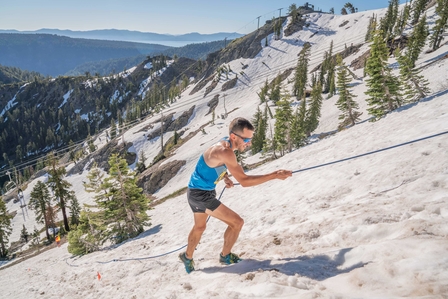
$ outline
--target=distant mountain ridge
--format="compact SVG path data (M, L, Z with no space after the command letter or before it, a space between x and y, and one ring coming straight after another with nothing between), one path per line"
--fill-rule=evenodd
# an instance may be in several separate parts
M146 42L150 43L166 41L177 41L207 42L228 39L235 39L244 35L235 32L231 33L222 32L210 34L201 34L196 32L185 34L177 35L153 33L154 32L145 32L114 29L107 29L83 31L78 31L54 29L48 29L44 28L39 30L31 31L5 30L0 30L0 33L11 33L34 34L52 34L76 38L98 39L103 40L130 41L128 42Z
M172 47L157 44L137 43L118 41L99 40L89 39L73 38L48 34L34 34L0 33L0 64L5 66L18 67L24 70L39 72L44 75L58 76L64 74L69 71L84 63L104 60L138 56L139 55L154 55Z

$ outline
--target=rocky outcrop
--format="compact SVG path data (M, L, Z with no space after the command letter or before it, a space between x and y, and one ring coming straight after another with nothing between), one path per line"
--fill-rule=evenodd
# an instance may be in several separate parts
M168 115L163 117L163 132L179 131L181 129L185 126L186 126L188 122L194 111L195 107L194 105L188 110L183 112L181 116L176 119L173 119L174 113L172 113ZM150 140L161 135L161 128L159 128L148 134L147 139ZM155 122L159 122L162 120L160 119Z
M238 78L236 77L228 81L222 85L221 91L225 91L230 89L233 88L236 84L238 80Z
M367 51L355 59L351 62L350 67L354 69L352 70L355 70L359 69L364 68L366 61L370 55L370 50L367 50Z
M206 115L210 114L217 106L219 102L219 94L218 94L214 96L212 100L210 100L207 104L208 107L210 107L208 113Z
M110 168L108 161L110 156L113 154L118 154L120 157L125 158L128 164L129 165L135 162L136 157L136 153L129 153L128 149L134 144L130 142L118 144L118 140L111 140L108 144L92 154L90 154L85 158L79 162L67 172L67 175L77 174L81 174L85 168L89 171L95 162L98 167L104 169L107 173Z
M137 184L139 187L143 188L143 192L146 194L152 194L166 185L178 172L187 162L183 160L175 160L161 166L162 161L153 166L146 170L139 176Z
M217 80L213 80L211 84L206 88L204 95L204 97L208 95L211 91L213 91L216 86L217 86L218 82Z
M342 51L332 56L332 58L336 63L336 59L337 55L341 55L343 59L349 56L358 52L362 45L363 44L359 44L355 45L352 44L348 47L347 47ZM311 72L314 72L320 69L322 64L320 64L316 66Z

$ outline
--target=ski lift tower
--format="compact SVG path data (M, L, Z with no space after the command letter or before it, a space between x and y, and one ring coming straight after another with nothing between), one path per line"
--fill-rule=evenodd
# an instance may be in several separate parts
M22 189L18 187L17 183L12 180L11 177L11 172L7 171L6 173L9 177L9 181L6 185L5 190L6 188L6 193L9 193L16 189L18 190L17 198L20 204L20 206L24 220L25 223L26 221L26 217L29 217L27 207Z

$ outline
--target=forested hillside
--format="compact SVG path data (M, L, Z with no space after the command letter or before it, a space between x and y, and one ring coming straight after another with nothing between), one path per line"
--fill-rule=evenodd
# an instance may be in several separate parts
M65 74L83 63L144 55L158 54L164 50L171 48L163 45L151 44L98 40L81 39L45 34L0 34L0 64L8 66L14 66L25 70L38 72L44 75L56 76Z
M24 82L34 80L35 76L36 77L42 78L43 76L37 72L31 72L15 67L9 67L0 65L0 85L5 84L7 84L19 82Z
M12 163L23 163L50 150L66 146L95 134L107 127L116 124L120 127L126 122L131 122L151 112L159 105L174 101L181 91L181 86L188 85L189 78L196 77L201 71L201 64L193 68L197 61L185 58L180 58L174 61L164 56L156 56L147 59L128 71L108 77L98 77L87 74L85 76L67 77L60 76L55 79L36 77L28 83L17 83L5 85L0 85L0 106L4 108L0 115L0 151L3 157L2 165L6 166ZM29 169L25 167L22 171L25 179L37 169ZM118 133L119 128L110 131L111 138ZM175 84L170 82L178 82L179 86ZM44 165L39 164L39 168Z
M125 69L131 68L145 59L147 55L137 55L139 56L132 57L120 58L94 62L88 62L78 66L65 74L70 76L83 75L87 72L94 74L107 75L113 73L119 72ZM166 56L173 57L183 57L198 60L200 59L205 60L208 54L215 52L225 47L231 41L218 41L201 43L191 44L181 47L176 47L164 50L160 53Z

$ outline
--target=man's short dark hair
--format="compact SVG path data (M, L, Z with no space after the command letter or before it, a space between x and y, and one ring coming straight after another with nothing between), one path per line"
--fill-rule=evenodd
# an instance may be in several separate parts
M249 130L254 131L254 128L252 124L247 119L240 117L233 119L229 126L229 136L232 131L234 132L241 133L245 128Z

